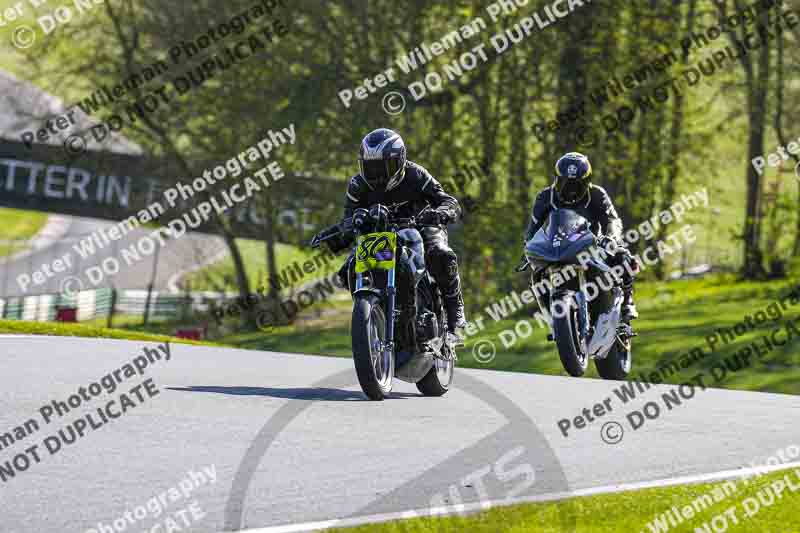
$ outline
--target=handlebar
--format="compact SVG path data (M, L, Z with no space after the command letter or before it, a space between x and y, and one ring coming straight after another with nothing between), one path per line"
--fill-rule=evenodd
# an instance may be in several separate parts
M392 225L412 227L437 227L441 224L426 223L422 223L416 220L414 216L410 218L402 218L394 219L390 220L389 224Z
M314 236L310 244L311 248L317 248L327 241L358 229L353 222L354 217L349 217L342 220L338 223L323 230ZM385 223L390 226L397 226L403 228L439 227L441 224L427 223L427 224L419 222L419 217L426 211L432 207L427 205L414 217L403 217L394 218L389 216ZM396 212L403 204L388 206L387 209L391 212Z

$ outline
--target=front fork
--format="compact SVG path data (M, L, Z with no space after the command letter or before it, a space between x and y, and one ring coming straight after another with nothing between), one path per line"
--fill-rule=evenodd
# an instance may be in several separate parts
M386 338L382 347L385 356L385 350L393 350L394 344L395 315L396 301L396 293L395 268L391 268L387 273L386 306L384 310L384 315L387 321L386 328ZM356 291L363 289L363 273L356 273L355 284Z
M387 307L385 310L385 314L387 318L387 330L386 349L393 350L394 344L394 334L395 318L396 298L395 275L395 268L393 268L388 271L387 278Z
M577 273L579 289L575 296L575 302L577 309L578 324L582 338L588 342L590 331L590 322L588 304L586 297L586 272L582 267L578 267ZM558 270L551 267L540 277L548 276L550 283L551 290L549 292L547 305L545 306L536 287L541 280L537 281L537 276L531 274L531 289L540 309L546 309L552 317L553 311L552 305L555 298L555 287L554 278ZM552 341L552 326L551 333L547 338Z
M579 290L575 296L575 300L577 307L578 326L580 330L580 334L584 342L588 344L590 332L590 322L588 304L586 297L587 292L585 288L586 286L586 272L584 268L579 266L578 269L578 276Z

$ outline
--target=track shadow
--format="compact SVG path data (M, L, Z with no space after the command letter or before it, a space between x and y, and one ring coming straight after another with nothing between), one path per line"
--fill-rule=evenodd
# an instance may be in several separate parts
M168 390L191 392L199 392L248 396L264 396L285 399L317 401L368 401L361 391L356 391L328 388L291 388L216 386L191 386L189 387L167 387ZM420 394L393 392L388 399L399 399L424 397Z

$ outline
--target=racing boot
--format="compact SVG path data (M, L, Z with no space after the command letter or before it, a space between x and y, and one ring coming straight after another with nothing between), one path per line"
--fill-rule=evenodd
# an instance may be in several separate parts
M454 295L446 296L444 299L445 309L448 322L448 330L447 341L455 346L464 346L464 339L461 331L466 325L463 298L460 291Z
M638 312L636 309L633 299L633 288L632 284L622 288L623 290L623 300L621 308L621 319L624 323L629 324L631 320L638 318Z
M640 271L639 263L630 253L627 249L623 249L617 257L621 260L621 264L625 265L625 271L623 272L620 287L623 292L623 300L621 308L621 321L629 326L631 320L638 318L638 312L636 309L633 298L634 284L634 275Z

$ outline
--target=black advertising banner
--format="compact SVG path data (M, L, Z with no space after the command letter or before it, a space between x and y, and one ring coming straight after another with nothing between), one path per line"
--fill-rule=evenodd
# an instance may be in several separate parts
M84 151L74 154L59 146L31 145L0 139L0 206L117 221L129 221L131 225L156 224L164 226L175 220L184 220L190 231L218 233L215 221L221 216L228 220L231 231L238 237L260 239L264 237L265 214L267 208L274 211L278 235L291 243L303 238L304 233L336 216L346 183L330 178L319 178L287 172L277 161L261 160L254 148L251 159L241 153L240 160L209 163L199 176L185 177L174 165L148 157L108 152Z

